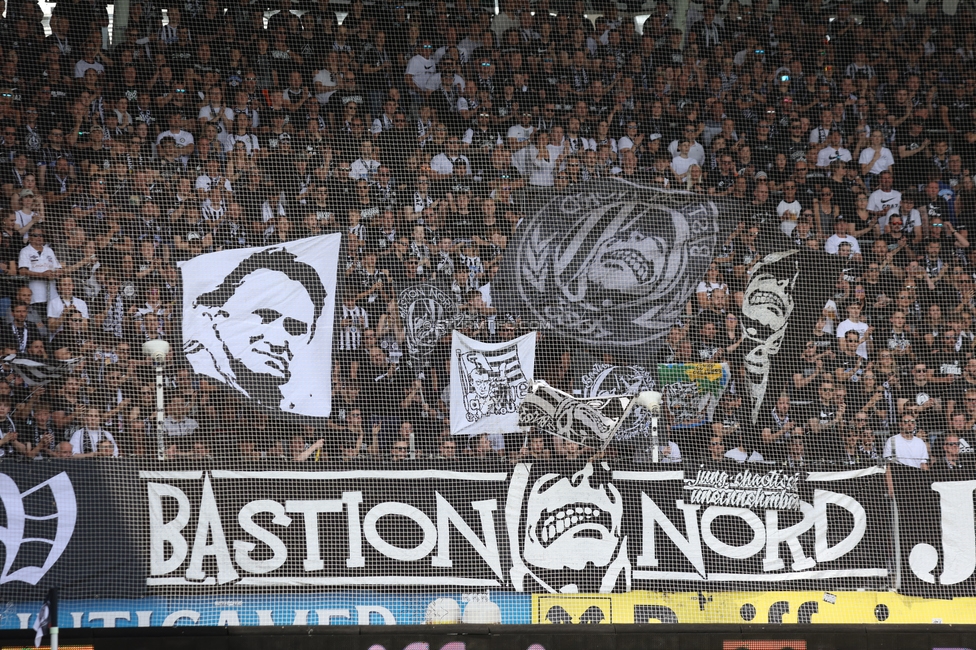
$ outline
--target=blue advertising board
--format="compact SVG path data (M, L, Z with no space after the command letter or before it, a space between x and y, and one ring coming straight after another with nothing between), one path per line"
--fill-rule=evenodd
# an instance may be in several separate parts
M473 594L451 593L421 594L380 594L362 591L345 591L326 594L217 596L213 597L149 597L137 599L70 599L59 602L59 624L60 628L115 627L224 626L292 625L411 625L424 623L427 606L437 598L451 598L458 603L462 611L470 599L487 597L499 607L503 624L527 624L531 622L531 595L497 592ZM29 629L39 610L40 602L26 601L6 604L0 615L0 629Z

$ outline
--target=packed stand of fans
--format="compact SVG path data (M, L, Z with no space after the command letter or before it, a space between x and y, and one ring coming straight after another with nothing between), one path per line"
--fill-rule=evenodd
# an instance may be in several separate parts
M849 4L785 3L773 14L765 1L689 12L687 37L672 27L670 7L661 1L639 32L611 1L595 23L583 16L584 2L503 0L499 15L461 0L411 6L353 1L341 24L327 2L280 6L207 0L165 5L149 0L132 4L124 40L109 52L100 47L105 6L82 0L56 5L45 37L38 6L24 1L9 5L0 25L0 168L4 205L0 254L4 352L52 366L68 363L68 376L38 388L7 366L0 387L0 452L6 458L156 456L154 371L139 351L146 339L181 340L179 261L205 253L339 232L344 236L335 340L333 415L325 424L279 419L192 373L175 351L166 377L166 457L303 461L590 458L593 451L545 434L456 438L449 435L448 335L423 373L407 364L396 295L410 283L431 282L453 296L471 324L464 333L486 341L508 340L529 330L519 319L492 309L491 281L524 215L525 193L610 176L731 200L739 222L656 362L727 361L737 382L744 376L738 311L753 266L771 251L799 248L819 262L824 283L835 288L804 345L772 387L757 426L751 423L741 389L725 393L712 422L676 433L661 448L664 462L771 463L789 467L873 464L886 455L916 467L956 468L976 422L976 361L973 357L974 270L969 261L976 200L970 169L976 160L976 31L966 10L950 19L931 1L922 15L909 14L905 1L858 4L856 21ZM540 331L535 376L569 392L594 363L623 363L611 355L563 340ZM611 444L604 457L635 451Z

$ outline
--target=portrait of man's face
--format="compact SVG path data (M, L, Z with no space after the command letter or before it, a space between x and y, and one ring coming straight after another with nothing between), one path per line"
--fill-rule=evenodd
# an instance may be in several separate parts
M266 269L260 269L245 277L235 292L224 305L214 322L214 328L224 347L238 380L248 389L266 385L269 387L287 383L291 376L290 365L296 353L309 342L315 307L307 291L299 282L289 279L283 272Z
M265 406L295 411L323 408L315 403L318 388L321 384L319 370L328 353L321 346L330 339L328 324L323 317L331 304L332 291L327 290L319 271L288 250L272 249L259 251L222 267L223 278L216 287L209 281L189 306L193 319L190 329L195 331L187 345L190 356L197 352L201 371L216 377Z

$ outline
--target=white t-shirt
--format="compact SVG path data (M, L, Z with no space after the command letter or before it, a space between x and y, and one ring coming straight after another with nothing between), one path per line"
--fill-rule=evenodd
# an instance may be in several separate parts
M907 213L902 213L899 207L898 212L903 221L902 231L906 233L911 233L916 228L922 228L922 222L920 213L917 209L913 208ZM878 218L878 223L882 230L887 228L890 217L886 215Z
M531 136L535 130L535 126L524 127L518 124L509 127L506 136L509 139L514 139L518 142L524 142L530 139Z
M426 83L426 89L435 92L441 89L442 79L442 73L436 72L428 76ZM465 87L465 80L460 76L454 73L451 83L451 87L458 88L463 91Z
M226 132L218 135L218 140L222 145L223 149L227 153L231 152L238 141L244 144L247 155L251 156L253 151L260 150L259 142L257 136L253 134L235 135Z
M26 226L37 216L36 212L32 211L28 214L22 210L17 210L15 213L15 222L18 229ZM23 237L25 244L28 240L29 233L25 233Z
M204 118L208 120L212 120L221 114L219 107L214 107L211 105L205 105L199 111L198 118ZM234 119L234 113L231 108L225 106L222 111L224 119L229 123L233 123ZM224 131L225 127L223 121L217 120L213 122L220 132Z
M753 451L750 455L745 451L738 448L734 448L727 451L724 456L738 463L755 462L764 462L764 457L757 451Z
M927 448L924 441L914 436L910 439L906 439L900 435L896 435L889 438L886 443L883 454L884 458L891 458L904 465L920 469L923 462L927 463L929 458Z
M94 69L98 75L104 74L105 70L104 66L100 62L89 63L82 59L76 63L74 73L75 78L83 78L87 69Z
M846 242L851 244L852 253L859 254L861 251L857 239L850 235L842 237L836 234L830 236L824 245L824 253L837 255L840 244Z
M406 67L405 74L413 76L413 83L419 88L426 88L431 76L436 72L436 67L433 61L418 54L411 58Z
M870 326L864 322L855 323L846 318L837 326L836 335L838 339L842 339L848 331L857 331L859 336L863 336ZM861 357L867 359L868 355L867 344L867 340L857 347L856 354Z
M786 202L785 200L781 200L776 209L778 217L782 217L787 211L793 214L791 221L795 221L797 216L801 213L802 207L799 201L795 200L792 202Z
M660 456L660 462L664 464L682 463L682 458L680 450L677 444L671 440L659 446ZM669 452L667 456L663 453L664 449L668 449Z
M381 163L375 160L359 158L351 164L350 169L349 178L353 180L368 180L371 175L376 173Z
M696 141L693 142L689 151L689 157L695 160L700 165L704 165L705 155L704 147ZM678 157L679 140L673 140L669 145L668 150L673 157Z
M461 165L466 175L471 173L469 162L465 156L459 155L452 161L446 153L441 153L431 159L430 167L433 172L444 175L450 174L454 172L457 165Z
M808 141L812 144L818 144L825 143L831 131L831 129L818 126L811 130Z
M177 147L183 147L194 143L194 138L192 134L182 130L175 132L168 130L158 134L156 142L158 145L164 138L169 137L175 141Z
M111 442L114 449L113 456L118 457L119 453L118 447L111 433L101 429L92 429L82 428L75 431L70 440L74 454L89 453L93 450L97 451L98 443L103 440L107 440ZM87 435L90 445L90 449L84 448L84 436Z
M40 273L50 270L56 270L62 268L53 251L49 246L44 245L41 251L37 251L33 246L24 247L20 253L18 267L27 269L33 272ZM57 295L54 281L38 278L30 278L29 283L32 293L32 303L48 302L52 297Z
M893 189L887 192L877 189L869 197L867 209L876 212L886 210L886 217L892 213L899 211L902 196L901 192Z
M688 158L683 158L679 156L672 159L672 167L677 175L684 175L693 164L700 164L695 159L689 156Z
M336 81L332 78L331 72L327 69L323 69L318 71L313 80L314 83L318 83L325 87L335 88L337 85ZM320 92L316 93L315 97L320 104L326 104L335 90Z
M169 137L174 140L177 148L181 148L192 144L195 142L193 135L188 132L184 131L173 132L168 130L159 134L157 137L156 144L158 145L164 138ZM188 161L189 155L181 155L181 158L184 165Z
M848 162L852 162L852 154L848 149L841 147L836 149L828 146L823 149L818 153L817 164L818 167L828 167L835 160L841 160Z
M879 174L889 169L895 162L891 151L886 147L882 147L882 152L880 156L869 171L870 174L875 175ZM871 162L874 157L875 151L873 148L869 147L861 151L858 164L865 165Z
M89 319L89 312L86 302L76 296L66 303L60 296L55 295L48 301L47 308L47 314L48 318L60 318L66 306L70 304L81 314L84 319Z

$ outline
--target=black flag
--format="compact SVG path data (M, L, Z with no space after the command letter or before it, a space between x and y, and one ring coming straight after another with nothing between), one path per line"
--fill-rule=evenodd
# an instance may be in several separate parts
M39 647L41 643L43 636L50 633L51 627L57 628L57 587L52 587L48 592L37 615L33 628L36 632L34 642L35 647Z

